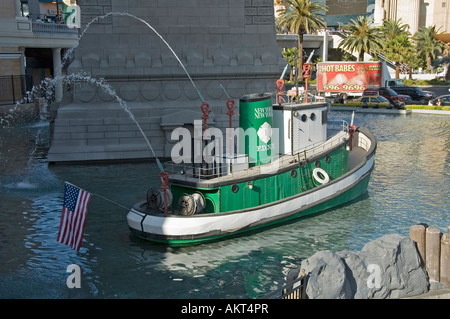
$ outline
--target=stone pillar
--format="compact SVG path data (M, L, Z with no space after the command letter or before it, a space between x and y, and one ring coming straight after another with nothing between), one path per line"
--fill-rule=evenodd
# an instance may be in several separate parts
M441 240L440 237L441 233L437 228L433 227L428 227L426 230L426 270L428 274L430 281L440 282L439 276L440 270L440 244Z
M426 245L426 235L425 237L426 230L425 226L421 224L417 224L419 225L414 225L410 227L410 239L414 241L416 243L416 247L423 262L425 265L426 259L426 255L425 251Z
M20 17L22 16L21 9L21 5L20 0L15 0L15 7L16 17Z
M54 48L52 49L53 61L54 77L56 78L61 76L62 74L61 52L61 48ZM62 80L57 80L55 84L55 102L61 102L63 94L63 85Z
M328 61L328 40L329 42L328 32L326 29L323 35L323 57L322 57L324 62L327 61Z
M409 22L410 27L410 31L413 35L419 28L420 8L420 1L418 0L409 0L408 4L410 7L410 24Z
M383 6L384 1L382 0L375 0L375 1L374 20L374 22L373 20L374 25L379 26L383 25L383 21L385 16L385 10Z
M440 282L444 284L448 287L450 287L450 233L449 233L442 235L441 242L441 248L440 269Z

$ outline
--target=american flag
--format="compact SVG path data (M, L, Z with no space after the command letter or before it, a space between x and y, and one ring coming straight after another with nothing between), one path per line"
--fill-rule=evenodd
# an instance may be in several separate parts
M65 181L64 202L62 212L59 231L57 241L70 246L77 251L80 249L83 237L86 220L87 208L92 194L89 193Z

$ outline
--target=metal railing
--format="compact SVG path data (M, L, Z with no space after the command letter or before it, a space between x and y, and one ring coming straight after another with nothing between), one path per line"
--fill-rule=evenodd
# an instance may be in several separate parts
M320 141L315 145L311 145L311 147L298 152L292 155L280 154L267 159L268 163L264 165L250 166L248 156L246 160L242 157L229 158L228 161L222 161L223 157L216 155L213 162L208 164L204 163L193 164L188 162L181 161L176 163L172 161L167 162L168 171L172 176L180 174L188 178L194 178L199 180L206 179L210 179L219 177L232 176L237 173L240 177L249 176L253 176L264 173L268 173L272 171L276 171L279 167L284 167L295 162L302 162L308 159L319 155L326 151L344 143L348 138L348 123L342 120L342 130L338 132L333 136L324 142Z
M306 277L302 269L302 274L297 278L287 283L280 288L263 297L262 299L307 299L306 292Z
M78 37L78 32L79 32L77 28L69 28L67 25L63 24L50 23L38 22L33 21L32 24L32 29L33 33L37 35L52 36L64 36L64 37L68 36L76 38Z

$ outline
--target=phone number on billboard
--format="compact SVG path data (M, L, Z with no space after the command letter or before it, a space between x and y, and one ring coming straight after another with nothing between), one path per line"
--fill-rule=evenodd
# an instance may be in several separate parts
M343 85L342 88L338 85L325 85L323 89L329 91L333 90L339 91L341 90L352 91L363 91L367 88L363 85Z

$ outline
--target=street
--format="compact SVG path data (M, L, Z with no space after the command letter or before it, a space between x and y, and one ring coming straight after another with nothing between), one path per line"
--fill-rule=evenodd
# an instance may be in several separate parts
M425 91L430 91L435 93L436 97L443 95L450 94L450 86L424 86L422 87L421 85L421 89Z

